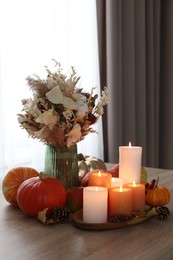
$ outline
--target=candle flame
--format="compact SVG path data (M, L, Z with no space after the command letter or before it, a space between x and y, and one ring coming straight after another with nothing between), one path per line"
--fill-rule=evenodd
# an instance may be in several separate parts
M120 192L122 192L122 185L120 185Z
M131 142L129 142L129 148L131 148Z
M99 176L101 176L101 172L99 170L98 175Z
M134 179L133 182L133 187L136 187L136 184Z

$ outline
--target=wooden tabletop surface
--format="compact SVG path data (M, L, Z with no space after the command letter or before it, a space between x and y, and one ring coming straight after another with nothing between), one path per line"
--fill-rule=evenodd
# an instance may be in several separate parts
M14 208L7 203L4 198L1 190L0 195L0 259L9 260L28 260L32 259L37 260L79 260L77 259L83 260L88 259L95 260L97 259L102 260L120 260L130 260L134 259L145 260L145 259L152 260L164 260L173 259L173 206L172 197L168 206L171 212L171 214L166 221L161 221L154 217L151 218L144 222L131 226L112 230L102 231L87 231L79 229L70 224L62 224L44 225L36 219L25 215L21 210ZM161 184L169 188L169 189L173 198L173 170L164 170L147 168L148 178L150 180L159 176Z

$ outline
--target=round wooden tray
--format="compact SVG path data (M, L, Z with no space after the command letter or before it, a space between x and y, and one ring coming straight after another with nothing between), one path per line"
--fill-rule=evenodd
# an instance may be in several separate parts
M74 213L72 217L72 222L74 226L80 229L87 230L107 230L120 228L125 227L143 222L147 220L156 214L154 207L153 209L146 211L145 215L139 216L137 216L130 220L125 222L118 222L112 223L113 222L102 223L84 223L83 220L83 210L80 210Z

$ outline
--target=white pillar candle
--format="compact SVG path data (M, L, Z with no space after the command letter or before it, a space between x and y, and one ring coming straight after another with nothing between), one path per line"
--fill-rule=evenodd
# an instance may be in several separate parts
M108 206L108 189L104 187L90 186L83 188L83 222L88 223L105 223L107 222Z
M131 146L131 143L129 143L129 146L120 146L119 149L119 177L123 179L124 183L131 183L134 181L137 183L141 183L141 163L142 151L142 147L136 146Z
M121 178L113 177L111 179L111 188L115 187L119 187L123 185L123 180Z

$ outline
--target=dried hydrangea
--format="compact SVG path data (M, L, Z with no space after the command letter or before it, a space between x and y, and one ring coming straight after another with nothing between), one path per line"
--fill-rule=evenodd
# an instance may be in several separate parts
M94 93L94 88L91 89L91 93L84 92L82 88L78 88L77 84L80 78L77 75L74 67L71 67L71 75L68 77L64 74L60 64L54 60L55 64L55 72L51 72L46 66L47 78L43 80L36 75L30 76L26 78L27 82L33 93L33 97L28 99L23 99L22 102L23 108L20 114L18 114L18 120L21 127L25 129L32 138L36 138L46 144L57 146L65 146L69 147L74 145L81 140L83 140L86 135L96 131L90 126L97 121L104 111L104 106L109 102L107 87L103 90L100 99L97 103L98 95Z

